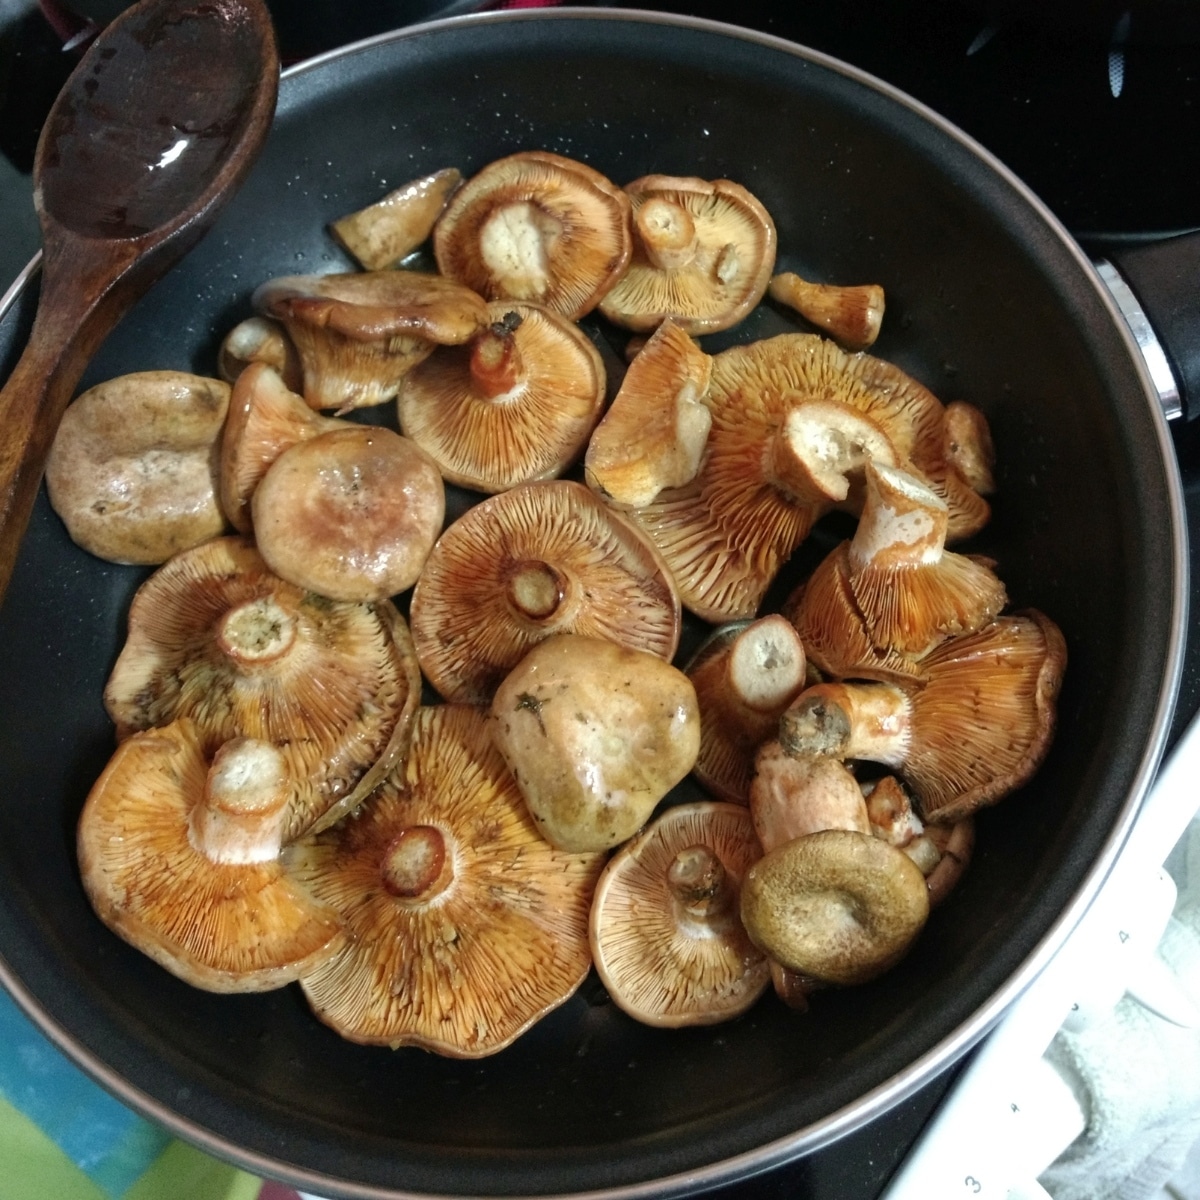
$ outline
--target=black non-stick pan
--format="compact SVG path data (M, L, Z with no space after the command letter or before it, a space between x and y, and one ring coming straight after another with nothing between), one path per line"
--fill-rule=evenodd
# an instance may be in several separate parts
M505 1052L476 1062L353 1046L317 1023L295 987L252 997L213 996L184 985L109 933L88 909L74 864L73 829L83 798L114 746L100 696L141 570L105 565L74 547L42 499L0 617L0 974L53 1039L122 1098L185 1137L252 1169L326 1195L680 1194L746 1175L818 1147L880 1114L949 1064L982 1036L1064 938L1111 864L1156 766L1172 711L1185 616L1183 507L1168 438L1131 340L1086 257L1026 189L976 145L921 106L854 70L771 37L651 14L561 10L468 18L415 28L304 64L284 79L277 124L261 162L211 234L111 336L83 383L150 366L214 372L218 339L248 311L251 289L272 275L347 267L325 224L410 179L450 164L469 173L506 152L539 147L580 158L621 183L651 172L733 178L757 194L779 225L780 266L817 279L884 284L888 310L876 349L947 399L965 398L986 410L997 442L998 484L992 523L968 548L994 557L1016 603L1043 609L1063 627L1070 653L1056 745L1034 782L980 816L976 860L899 967L870 986L818 994L804 1015L768 996L744 1018L720 1027L669 1032L638 1026L615 1009L595 979ZM709 348L799 327L797 319L767 305ZM22 296L4 324L10 361L31 299Z

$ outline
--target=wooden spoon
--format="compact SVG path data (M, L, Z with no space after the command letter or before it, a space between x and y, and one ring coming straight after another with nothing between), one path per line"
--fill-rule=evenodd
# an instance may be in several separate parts
M141 0L102 31L65 84L43 127L34 164L34 201L43 233L42 282L38 309L29 343L0 396L0 595L6 590L59 420L88 362L110 330L139 297L197 242L250 169L270 128L278 89L279 59L270 18L262 0Z

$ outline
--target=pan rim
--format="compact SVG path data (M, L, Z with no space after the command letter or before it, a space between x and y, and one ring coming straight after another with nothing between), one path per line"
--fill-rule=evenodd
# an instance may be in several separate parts
M981 1041L1056 954L1097 895L1117 858L1155 776L1168 737L1182 670L1187 621L1187 533L1182 486L1167 424L1153 399L1153 386L1133 339L1089 257L1052 212L1009 168L955 125L903 91L844 61L778 37L713 20L633 9L563 7L543 10L514 10L452 16L408 26L343 46L286 68L282 80L289 81L376 46L417 38L445 28L530 21L583 20L634 22L683 27L755 43L799 57L852 80L902 106L978 157L1016 194L1079 265L1125 345L1148 404L1167 483L1173 560L1172 616L1165 667L1159 686L1151 739L1144 747L1119 819L1071 901L1004 984L961 1025L901 1071L861 1097L800 1130L730 1158L666 1178L575 1193L596 1200L678 1195L713 1187L769 1170L823 1147L902 1102ZM240 1148L136 1088L78 1042L46 1012L0 956L0 982L51 1041L112 1094L188 1142L257 1174L282 1179L307 1191L373 1200L416 1200L433 1194L353 1184L320 1173L291 1167L268 1156ZM22 296L37 272L37 255L0 301L0 320Z

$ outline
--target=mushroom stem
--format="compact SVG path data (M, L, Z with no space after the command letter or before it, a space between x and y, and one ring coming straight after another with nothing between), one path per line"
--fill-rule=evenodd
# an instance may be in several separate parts
M281 848L284 823L291 791L287 766L281 751L271 743L249 738L236 738L220 746L210 766L202 799L193 808L189 816L188 839L193 848L214 863L242 865L277 860Z
M811 400L798 403L787 412L784 422L767 444L763 463L764 475L772 484L802 504L826 505L845 501L849 494L851 482L860 480L867 462L875 460L891 464L896 461L895 451L887 437L875 422L847 405L831 400Z
M469 363L470 376L478 393L490 400L506 400L525 380L525 370L519 347L513 335L522 322L520 314L511 311L500 321L494 322L476 338L472 345Z
M507 596L512 609L520 616L532 621L543 622L559 614L566 596L566 581L550 564L540 561L525 561L517 564L509 577L507 585Z
M695 257L699 244L693 219L683 206L661 197L654 197L645 201L635 212L634 222L648 261L658 270L677 270L688 266Z
M914 809L909 795L895 776L889 775L862 786L872 833L902 850L924 834L924 826Z
M820 327L849 349L862 350L873 344L880 330L885 304L884 289L878 285L837 286L810 282L791 272L785 272L772 277L768 289L771 298L792 308L813 324Z
M397 899L426 903L445 890L453 878L453 866L442 831L432 825L413 825L402 829L387 848L380 867L382 882L385 890Z
M271 597L267 596L248 601L229 610L220 621L216 637L217 646L237 666L247 669L269 666L282 658L296 642L297 632L295 619Z
M915 476L886 465L871 463L866 470L866 492L862 515L849 547L850 568L856 572L872 567L878 569L900 568L935 563L942 558L948 526L948 510L944 501Z
M690 917L711 922L731 911L736 898L735 890L719 857L708 846L697 844L681 850L672 861L667 872L668 887L676 904Z
M905 691L888 683L824 683L807 689L780 718L779 740L785 752L792 755L826 755L840 759L867 759L898 769L907 758L912 736L912 701Z
M549 241L562 232L562 223L529 200L500 205L483 224L479 233L479 253L484 265L499 284L498 293L509 298L540 301L551 288L551 270L548 248Z

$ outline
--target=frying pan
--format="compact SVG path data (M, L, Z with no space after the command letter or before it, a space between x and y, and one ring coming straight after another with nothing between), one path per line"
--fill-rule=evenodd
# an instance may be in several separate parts
M966 398L987 411L998 449L994 520L969 548L994 557L1016 603L1043 609L1063 627L1070 655L1055 747L1034 782L979 818L976 860L903 963L873 985L816 995L806 1015L767 997L743 1019L715 1028L666 1032L636 1025L615 1009L594 979L507 1051L476 1063L352 1046L314 1021L296 987L257 996L215 996L186 987L109 933L90 913L74 867L73 828L84 797L114 745L100 698L142 570L106 565L75 549L41 498L0 617L0 977L49 1035L118 1096L185 1138L256 1171L326 1195L684 1194L744 1177L813 1150L878 1116L951 1064L985 1033L1064 939L1111 865L1153 774L1171 719L1185 622L1185 550L1180 486L1165 426L1134 344L1086 257L1026 188L966 137L905 96L845 65L768 36L654 13L562 10L485 15L423 25L305 63L284 78L276 126L260 163L206 240L110 336L83 384L141 368L172 367L212 373L220 336L245 314L253 286L272 275L346 267L324 225L411 178L449 164L470 172L504 153L537 146L581 158L621 183L652 172L735 178L760 198L778 222L781 266L818 279L884 284L889 308L876 349L947 399ZM797 327L796 320L766 305L734 332L707 340L709 349ZM33 298L25 290L3 323L9 364Z

